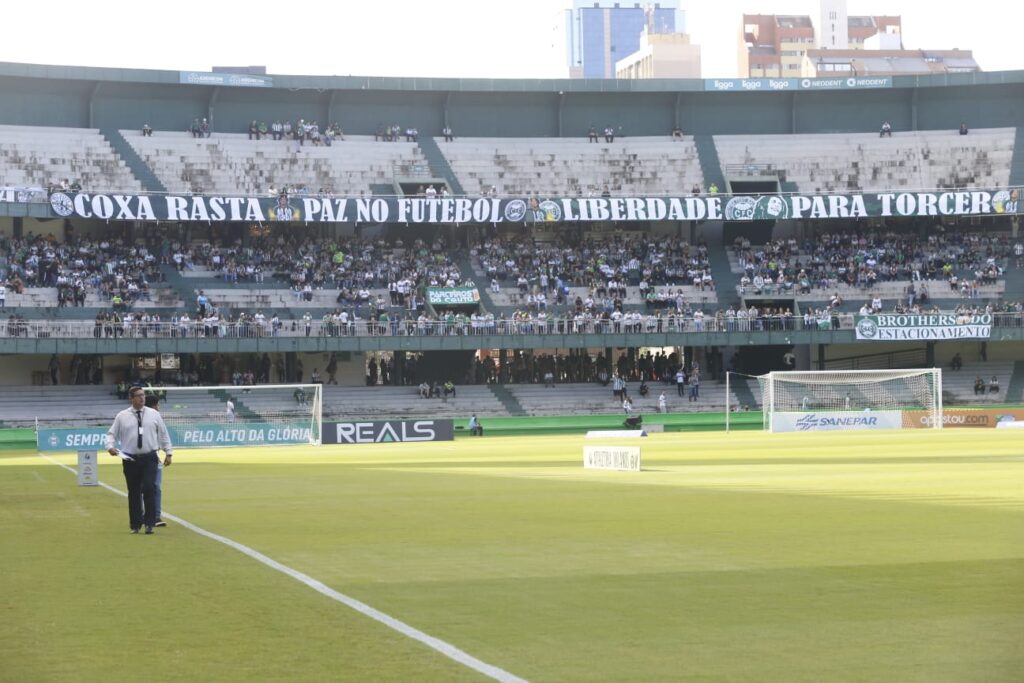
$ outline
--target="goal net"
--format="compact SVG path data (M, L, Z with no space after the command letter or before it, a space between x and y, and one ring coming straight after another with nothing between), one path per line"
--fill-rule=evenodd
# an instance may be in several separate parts
M758 378L763 410L764 429L774 432L920 428L942 428L942 385L941 368L918 370L802 371L771 372Z
M159 408L175 447L203 447L320 444L322 429L322 386L318 384L179 387L146 387L145 391L160 398Z

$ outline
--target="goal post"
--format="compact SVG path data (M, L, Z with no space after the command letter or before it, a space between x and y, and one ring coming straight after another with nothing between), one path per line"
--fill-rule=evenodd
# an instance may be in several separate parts
M942 371L938 368L912 370L775 371L759 377L764 430L775 432L886 429L929 428L942 429Z
M175 447L203 447L289 445L319 445L322 439L323 387L319 384L279 384L275 385L234 385L179 387L144 387L145 393L155 395L160 399L159 408Z

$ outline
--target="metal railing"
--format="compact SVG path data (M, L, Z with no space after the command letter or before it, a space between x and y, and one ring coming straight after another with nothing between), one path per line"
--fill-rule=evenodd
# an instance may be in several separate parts
M748 319L733 319L643 316L639 321L612 322L592 319L498 320L473 323L469 321L408 320L328 322L322 321L285 321L275 328L268 322L263 325L251 322L205 323L201 322L117 323L82 320L0 320L0 338L117 340L122 339L180 339L342 337L434 337L499 335L504 336L608 334L768 332L848 330L853 328L853 314L843 313L824 319L805 320L801 317L786 318L773 316ZM1024 324L1024 313L998 313L993 315L993 326L997 328L1021 328Z

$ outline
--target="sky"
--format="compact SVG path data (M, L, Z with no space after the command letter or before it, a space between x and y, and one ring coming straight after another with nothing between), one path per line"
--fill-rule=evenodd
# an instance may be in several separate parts
M183 0L167 3L141 3L136 0L95 0L89 3L49 0L42 6L24 2L4 3L0 62L207 71L216 66L263 65L272 74L492 78L566 78L564 12L572 0L390 0L376 2L300 0L296 5ZM983 71L1024 70L1024 51L1018 48L1024 17L1024 5L1010 0L974 0L964 3L917 0L847 0L848 13L902 15L904 48L970 49ZM691 41L702 48L702 76L710 78L737 77L737 42L742 14L809 14L817 24L817 0L681 0Z

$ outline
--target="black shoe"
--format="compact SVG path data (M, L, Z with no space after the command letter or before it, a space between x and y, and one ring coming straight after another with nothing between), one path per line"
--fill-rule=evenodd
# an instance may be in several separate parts
M146 526L145 534L147 535L151 535L154 533L153 528L152 526Z
M159 519L155 522L155 527L165 527L167 526L166 522L163 521Z
M132 528L131 531L132 534L138 534L140 531L140 529L138 528Z

